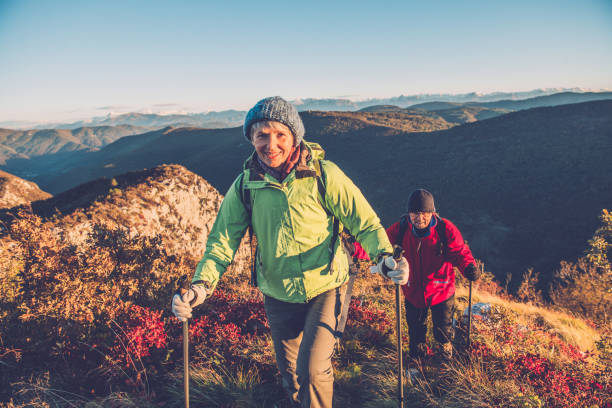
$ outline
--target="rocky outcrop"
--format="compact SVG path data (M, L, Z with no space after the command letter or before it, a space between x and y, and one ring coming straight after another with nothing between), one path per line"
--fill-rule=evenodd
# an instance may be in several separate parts
M51 194L41 190L36 184L0 170L0 208L9 208L21 205L27 204L33 201L42 200L50 198Z
M42 217L46 223L52 223L58 235L69 244L82 245L95 224L102 224L112 228L127 228L131 235L153 236L159 235L165 248L169 254L189 256L196 260L200 259L204 252L207 239L222 201L223 196L203 178L178 165L162 165L151 169L128 173L109 179L103 178L84 184L60 194L50 199L33 203L31 209L33 213ZM242 268L249 262L249 247L243 243L235 258L235 264ZM13 209L11 216L17 215L17 209ZM11 219L5 216L5 220Z

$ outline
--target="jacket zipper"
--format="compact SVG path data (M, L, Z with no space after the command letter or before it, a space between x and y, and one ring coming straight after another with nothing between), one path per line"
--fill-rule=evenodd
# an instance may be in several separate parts
M426 302L425 293L424 278L423 265L422 252L420 251L422 244L422 238L419 238L418 244L417 247L417 252L419 259L419 263L420 281L421 291L423 295L423 301L426 308L428 307Z

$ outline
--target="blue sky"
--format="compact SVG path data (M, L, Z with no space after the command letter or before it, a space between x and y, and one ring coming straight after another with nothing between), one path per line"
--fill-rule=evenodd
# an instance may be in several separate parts
M281 95L289 99L339 97L361 98L433 93L523 91L537 88L578 87L594 89L612 88L612 0L559 1L441 1L250 1L58 1L0 0L0 120L65 120L125 111L197 111L248 108L263 96Z

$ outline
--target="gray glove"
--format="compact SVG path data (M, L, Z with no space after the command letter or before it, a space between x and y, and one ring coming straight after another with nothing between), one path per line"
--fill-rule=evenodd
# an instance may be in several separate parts
M481 271L477 268L475 264L469 264L465 269L463 273L466 278L471 281L475 281L479 279L481 275Z
M190 289L185 293L183 295L175 294L172 299L172 311L179 320L183 322L192 317L192 309L197 306L203 303L207 296L207 289L202 285L191 285Z
M407 261L403 256L399 262L394 260L392 256L384 256L378 264L370 268L370 273L377 273L385 277L391 279L395 283L400 285L404 285L408 283L409 277L409 265ZM385 276L384 272L383 263L389 270Z

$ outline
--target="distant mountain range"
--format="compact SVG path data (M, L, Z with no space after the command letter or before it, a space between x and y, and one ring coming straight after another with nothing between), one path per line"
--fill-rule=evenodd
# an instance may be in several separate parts
M528 267L534 267L546 280L561 259L576 259L598 224L597 215L612 202L612 114L612 100L522 110L441 130L434 129L449 123L409 111L399 111L399 117L384 112L302 112L308 140L321 143L330 159L338 163L362 190L387 226L400 218L409 191L423 186L433 192L442 215L449 218L458 225L478 257L503 281L505 273L512 273L516 281ZM154 167L163 163L178 163L203 177L223 193L239 172L244 160L252 151L252 146L243 138L241 127L226 129L168 128L120 139L96 151L70 153L53 162L54 155L21 161L23 170L36 174L33 179L45 190L55 194L98 177L112 177L129 171ZM414 132L405 129L421 126L429 131Z
M477 105L489 108L498 108L510 110L516 110L534 107L583 102L590 100L607 99L612 98L612 92L605 91L597 92L588 92L578 88L552 88L550 89L539 89L523 92L497 92L482 94L473 92L461 94L434 94L404 95L388 98L373 98L357 101L339 98L323 99L298 99L291 102L301 111L318 110L331 111L355 111L368 107L378 105L392 105L402 108L410 107L430 110L422 107L424 103L441 102L448 102L452 104L464 104ZM107 115L70 123L44 123L9 121L0 122L0 127L16 129L73 129L81 127L128 125L146 127L150 129L158 129L169 126L180 127L223 128L240 126L244 119L245 111L232 110L227 111L177 114L128 113ZM522 103L523 100L543 97L555 94L559 96L554 98L538 100L533 103ZM489 102L498 102L499 106L493 104Z
M481 101L471 101L462 103L438 101L418 104L410 106L411 109L420 109L430 111L438 111L446 109L455 109L461 107L476 107L492 109L500 109L508 111L513 111L538 107L553 106L599 100L605 100L612 99L612 92L586 92L582 93L570 92L562 92L549 95L538 96L532 98L519 100L511 99L503 99L489 102Z
M359 101L355 101L348 99L300 99L292 101L300 111L307 110L358 110L369 106L380 105L394 105L400 107L411 107L416 104L420 104L430 102L443 102L464 103L471 102L479 104L489 102L504 100L521 100L561 93L574 93L578 94L601 93L610 93L607 91L586 91L579 88L550 88L548 89L539 89L522 92L505 92L479 93L473 92L461 94L435 94L401 95L396 97L386 98L372 98Z
M245 112L237 111L225 111L202 114L184 115L162 115L133 113L94 119L88 122L99 125L91 127L81 127L85 122L78 122L63 125L65 129L20 130L0 129L0 165L4 165L6 170L27 178L34 178L39 174L22 161L35 157L48 156L42 161L51 160L51 168L65 165L66 155L58 154L84 150L95 150L124 136L139 134L152 130L168 127L193 127L214 129L241 126ZM359 118L367 123L385 126L396 131L416 132L441 130L462 124L490 118L518 110L544 106L550 106L594 100L612 99L612 92L586 93L565 92L521 100L506 99L493 102L430 102L404 107L389 104L367 106L356 112L334 110L336 116Z
M225 110L227 111L186 114L148 114L135 112L120 114L110 114L85 120L67 123L31 123L9 122L0 122L0 126L22 129L25 127L32 129L74 129L84 127L115 126L127 125L143 127L151 130L158 129L169 126L182 127L221 128L232 127L242 123L246 112L234 110Z

